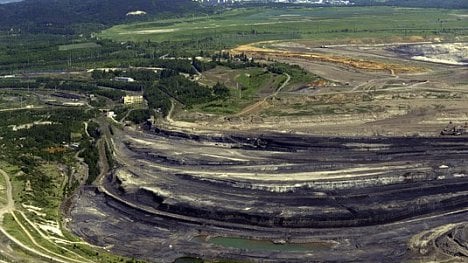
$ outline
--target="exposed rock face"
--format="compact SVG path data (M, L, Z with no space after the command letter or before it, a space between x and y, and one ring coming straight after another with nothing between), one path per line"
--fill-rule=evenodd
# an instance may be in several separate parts
M413 237L410 242L410 248L414 254L413 257L415 258L431 260L444 259L446 260L451 259L458 259L461 261L468 259L468 221L456 224L449 224L425 231Z
M453 43L449 44L426 44L404 45L391 49L398 53L400 53L409 56L415 60L419 60L439 63L455 65L468 65L468 44L464 43Z
M139 10L135 11L132 11L127 13L126 16L143 16L147 14L147 12Z

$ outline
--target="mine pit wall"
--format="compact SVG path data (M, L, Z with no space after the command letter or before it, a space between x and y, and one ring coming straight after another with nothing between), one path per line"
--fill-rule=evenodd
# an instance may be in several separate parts
M468 224L459 224L442 235L436 238L434 242L435 249L447 255L458 257L463 257L468 258Z
M346 227L382 224L431 213L466 207L468 203L467 194L464 190L468 189L467 178L457 179L436 180L438 176L445 176L446 172L442 171L436 172L427 172L396 174L392 172L384 176L335 181L325 180L304 183L298 187L272 183L227 181L194 178L189 175L169 175L198 183L200 187L225 189L219 192L226 191L231 187L245 189L246 195L256 198L264 196L266 192L276 192L276 196L269 196L270 200L262 200L266 206L285 205L285 210L300 206L309 206L314 213L295 216L282 216L273 210L270 214L250 211L228 209L221 207L205 207L194 203L179 200L175 197L168 198L144 189L126 191L117 179L112 186L117 188L124 199L171 214L216 221L267 227ZM180 132L158 130L157 134L165 138L174 138L201 141L228 143L235 141L236 145L249 150L266 151L298 152L325 149L329 152L352 148L343 146L343 143L377 143L390 145L384 150L385 154L395 155L406 154L409 148L412 154L424 154L427 149L432 147L434 151L441 147L462 152L467 148L461 139L389 138L318 138L310 137L304 138L288 135L264 135L260 137L244 137L240 136L212 137L204 135L193 135ZM291 195L304 203L284 203L286 198L290 199ZM176 160L167 160L166 165L181 165ZM324 192L325 196L309 197L317 192ZM331 207L320 207L320 203L329 205ZM159 156L160 161L164 162L164 156ZM450 145L438 146L445 143L451 143ZM316 212L321 210L326 211L325 213ZM382 155L379 159L388 157Z
M175 201L167 203L164 197L147 190L141 189L133 193L122 193L122 198L136 204L149 207L172 214L176 217L180 215L206 220L265 227L305 228L309 227L320 228L354 227L389 223L426 214L447 211L468 207L468 180L461 182L447 180L442 184L432 181L406 184L402 187L394 185L364 189L349 189L342 192L332 191L328 192L326 197L311 197L305 192L294 197L301 203L287 204L293 210L293 205L300 206L312 205L314 213L291 217L286 217L276 214L262 214L237 210L227 210L220 206L215 209L198 206L194 203L184 203ZM295 193L286 193L285 195L274 200L270 204L285 202L282 198L289 198ZM252 191L251 196L261 196L263 191ZM319 207L323 206L323 212Z
M409 242L409 247L413 255L417 258L437 258L441 261L465 262L468 255L468 221L463 222L447 224L434 228L428 230L413 236ZM458 261L452 260L458 257Z
M219 143L232 148L239 148L249 150L295 152L308 151L312 149L317 150L321 148L334 148L337 150L354 148L344 145L352 143L373 144L386 144L390 146L390 149L397 149L400 147L414 147L423 146L427 147L436 146L441 143L450 143L449 147L466 151L467 141L468 137L336 137L314 136L284 133L267 132L260 134L245 131L241 133L226 133L223 135L215 135L188 133L183 131L177 131L160 128L154 128L146 132L168 139L177 139L190 140L200 142Z
M320 210L320 204L330 206L334 205L333 210L326 213L305 214L298 217L283 217L277 214L260 214L231 210L226 210L220 207L215 210L198 206L193 203L185 203L174 200L169 203L165 202L165 197L145 189L127 192L121 185L121 181L117 178L112 179L109 186L124 199L136 204L146 206L172 214L217 221L268 227L339 227L360 226L386 223L429 213L437 212L466 207L468 203L467 196L464 190L468 189L468 181L459 179L433 180L433 176L426 177L422 176L403 179L403 184L392 184L383 186L367 185L363 188L360 180L352 181L338 182L334 181L320 182L323 187L308 186L284 193L278 193L278 198L272 201L271 205L276 202L281 203L285 202L282 198L287 199L294 195L296 200L300 200L302 203L287 204L291 206L315 206L314 213ZM265 195L265 189L246 188L252 197ZM227 189L232 186L221 182L211 183L207 186ZM378 206L372 205L372 201L378 201L384 206L386 201L391 206L395 206L390 209L383 209ZM325 196L315 197L310 196L317 192L323 192ZM449 197L452 192L460 195ZM398 204L391 203L399 198ZM415 203L411 200L422 198ZM408 206L413 207L409 211ZM185 176L186 180L190 178Z
M339 190L365 188L392 185L396 185L414 182L423 182L431 180L436 180L438 176L434 173L423 173L407 173L403 175L387 175L375 177L362 177L358 180L346 180L334 181L318 180L311 182L300 182L296 183L292 182L288 183L278 182L273 185L268 183L256 182L223 180L223 181L214 179L193 177L189 175L184 175L184 177L194 181L202 181L220 187L230 187L254 190L277 193L291 193L307 191L312 192L316 191L317 192Z

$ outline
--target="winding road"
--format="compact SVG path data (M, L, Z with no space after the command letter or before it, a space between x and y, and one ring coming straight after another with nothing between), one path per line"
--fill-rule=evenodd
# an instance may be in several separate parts
M3 222L4 215L10 213L15 219L20 228L26 235L34 245L48 253L44 253L36 249L32 248L8 233L5 229L1 223L0 226L0 231L4 236L17 245L23 249L35 255L37 255L45 259L51 260L55 262L65 263L74 262L92 262L74 252L67 249L66 250L75 255L81 258L80 260L72 259L67 259L63 256L52 251L40 245L26 228L20 221L14 212L15 208L13 197L12 188L9 175L4 171L0 169L0 173L4 177L6 189L6 196L7 202L5 206L0 209L0 222ZM20 213L21 215L38 233L42 235L42 233L21 211ZM53 243L53 241L48 238L44 239Z
M4 178L5 182L6 192L6 198L7 202L5 206L0 209L0 222L4 221L3 220L4 215L13 211L14 209L14 201L12 195L12 187L9 176L6 172L0 169L0 172Z

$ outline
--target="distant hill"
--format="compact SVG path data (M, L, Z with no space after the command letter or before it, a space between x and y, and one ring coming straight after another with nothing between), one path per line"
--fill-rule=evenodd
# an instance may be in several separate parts
M148 19L156 17L177 17L189 14L205 12L209 12L208 6L202 7L200 3L189 0L26 0L19 2L11 2L21 0L0 0L0 30L13 28L35 33L74 34L78 32L86 31L86 28L96 28L96 26L107 26L129 21ZM350 0L358 5L387 5L417 7L458 8L468 8L468 0ZM130 13L133 14L145 14L143 15L126 15ZM81 24L80 28L71 25Z
M434 8L457 9L468 9L468 0L351 0L355 3L361 5L390 5L394 6L415 7L424 7Z
M179 16L183 14L196 12L200 10L199 4L190 0L25 0L25 1L0 5L0 26L4 28L10 26L24 26L35 27L41 25L52 27L58 27L81 23L94 23L108 25L122 22L129 19L128 13L135 11L144 11L149 16ZM1 1L11 1L9 0L0 0Z
M19 2L24 0L0 0L0 4L2 4L14 2Z

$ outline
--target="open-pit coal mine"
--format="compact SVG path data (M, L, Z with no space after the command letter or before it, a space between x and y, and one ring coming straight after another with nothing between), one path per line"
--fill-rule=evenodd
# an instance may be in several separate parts
M389 49L396 53L415 60L425 61L446 64L451 65L468 66L468 45L465 43L459 43L429 44L409 44L397 46Z
M75 197L69 210L69 227L87 241L117 253L154 262L176 262L182 258L224 259L252 262L389 262L439 260L468 261L468 141L466 137L433 137L340 138L278 133L191 134L160 129L143 132L130 129L115 129L107 139L115 166L91 187L83 188Z

